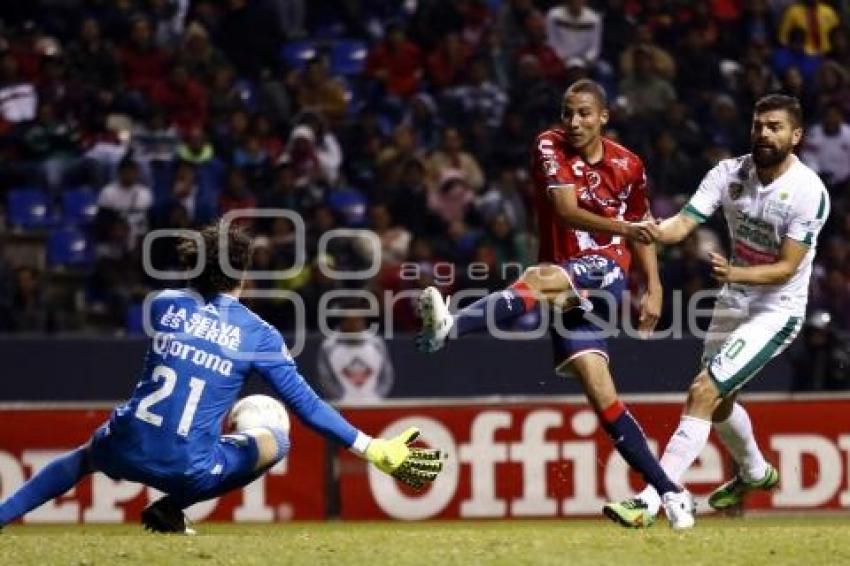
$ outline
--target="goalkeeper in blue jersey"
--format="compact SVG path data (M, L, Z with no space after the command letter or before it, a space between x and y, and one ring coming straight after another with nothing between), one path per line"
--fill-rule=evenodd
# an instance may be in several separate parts
M36 474L0 506L0 527L67 491L88 474L99 470L112 478L140 482L167 494L142 512L144 527L157 532L193 533L183 511L186 507L247 485L283 458L290 448L287 432L271 425L221 436L223 421L234 404L247 376L254 372L262 376L292 411L308 426L339 443L406 484L418 489L435 479L442 467L439 451L408 446L420 433L413 427L392 440L373 438L358 430L318 397L299 373L280 333L238 301L244 281L229 276L249 269L251 250L249 239L235 227L224 233L221 224L202 229L199 239L187 239L180 243L180 256L188 270L200 264L200 273L190 281L190 289L160 292L149 305L151 339L140 380L130 400L117 407L85 445L62 456Z

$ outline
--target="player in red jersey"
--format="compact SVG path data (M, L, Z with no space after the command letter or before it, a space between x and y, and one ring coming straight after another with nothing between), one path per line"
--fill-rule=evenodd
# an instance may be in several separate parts
M592 80L579 80L566 90L562 103L561 124L540 134L534 142L532 165L540 241L539 263L525 271L508 289L493 293L452 315L445 300L434 286L424 290L417 301L423 328L417 337L417 348L431 353L442 348L450 334L457 336L499 325L545 303L555 317L551 332L557 374L576 374L591 404L622 457L662 494L665 510L673 528L690 528L693 524L693 497L668 478L649 449L640 426L620 401L609 369L606 333L595 321L611 319L624 294L632 255L647 277L648 287L640 303L640 331L653 331L661 309L661 289L654 247L648 227L638 223L648 217L645 171L641 160L629 150L602 136L601 130L609 118L604 90ZM649 526L655 519L636 499L632 508L618 504L603 508L605 515L628 527Z

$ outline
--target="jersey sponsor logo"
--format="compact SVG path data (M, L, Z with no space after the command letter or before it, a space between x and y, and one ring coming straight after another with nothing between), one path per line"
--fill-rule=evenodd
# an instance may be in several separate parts
M167 310L160 319L160 323L163 327L175 330L179 330L188 335L203 339L218 345L235 351L239 349L241 342L241 329L237 325L204 316L197 312L191 314L184 308L179 308L174 305L169 305Z
M736 241L746 241L748 245L755 246L771 252L778 252L780 244L776 237L773 224L763 219L749 216L743 211L737 210L733 228L734 237Z
M611 161L614 165L623 170L626 171L629 169L630 161L628 157L624 157L622 158L612 158Z
M169 357L189 361L197 366L212 370L226 377L231 375L234 362L192 345L186 344L176 339L174 334L158 332L154 335L151 345L153 352L161 356L165 362Z
M748 265L762 265L775 263L777 259L777 254L772 252L766 252L755 249L745 243L737 240L734 245L734 256Z

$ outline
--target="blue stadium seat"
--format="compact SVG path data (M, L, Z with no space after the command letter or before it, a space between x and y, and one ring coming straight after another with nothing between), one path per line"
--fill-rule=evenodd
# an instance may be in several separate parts
M64 225L69 226L84 226L88 224L95 218L97 211L97 205L95 193L87 187L81 187L79 188L66 191L62 194L62 220Z
M93 247L86 237L80 230L69 228L52 231L48 239L47 248L47 255L48 263L53 266L62 266L66 267L85 266L91 263L93 259Z
M53 220L50 214L49 197L45 191L34 188L11 189L8 194L7 209L7 216L9 223L20 228L31 229L44 228L50 226Z
M312 41L306 40L298 40L284 43L280 51L280 56L284 63L290 68L299 70L303 68L307 61L315 57L318 51L316 46Z
M365 42L358 40L340 40L333 43L331 54L331 70L333 74L348 75L359 75L364 69L368 52L368 48Z

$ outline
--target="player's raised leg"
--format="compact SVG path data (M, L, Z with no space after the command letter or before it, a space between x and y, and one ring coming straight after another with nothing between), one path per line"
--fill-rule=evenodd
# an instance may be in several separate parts
M141 517L142 523L147 529L155 532L172 533L195 534L183 510L192 504L219 496L249 484L261 476L284 457L289 452L290 444L286 431L276 427L258 427L231 434L222 437L216 450L214 465L210 472L200 483L189 486L182 490L170 493L153 503L143 510Z
M19 518L44 503L62 495L77 484L84 477L93 471L88 452L88 444L73 450L54 460L26 482L4 502L0 506L0 527L5 525Z
M453 315L449 313L448 300L434 287L425 288L418 299L417 310L423 326L415 340L419 351L432 352L441 349L452 332L459 336L487 328L487 324L500 324L520 316L534 308L542 298L563 309L579 304L581 300L575 292L571 279L562 267L552 264L542 264L528 268L518 280L507 288L487 295Z

